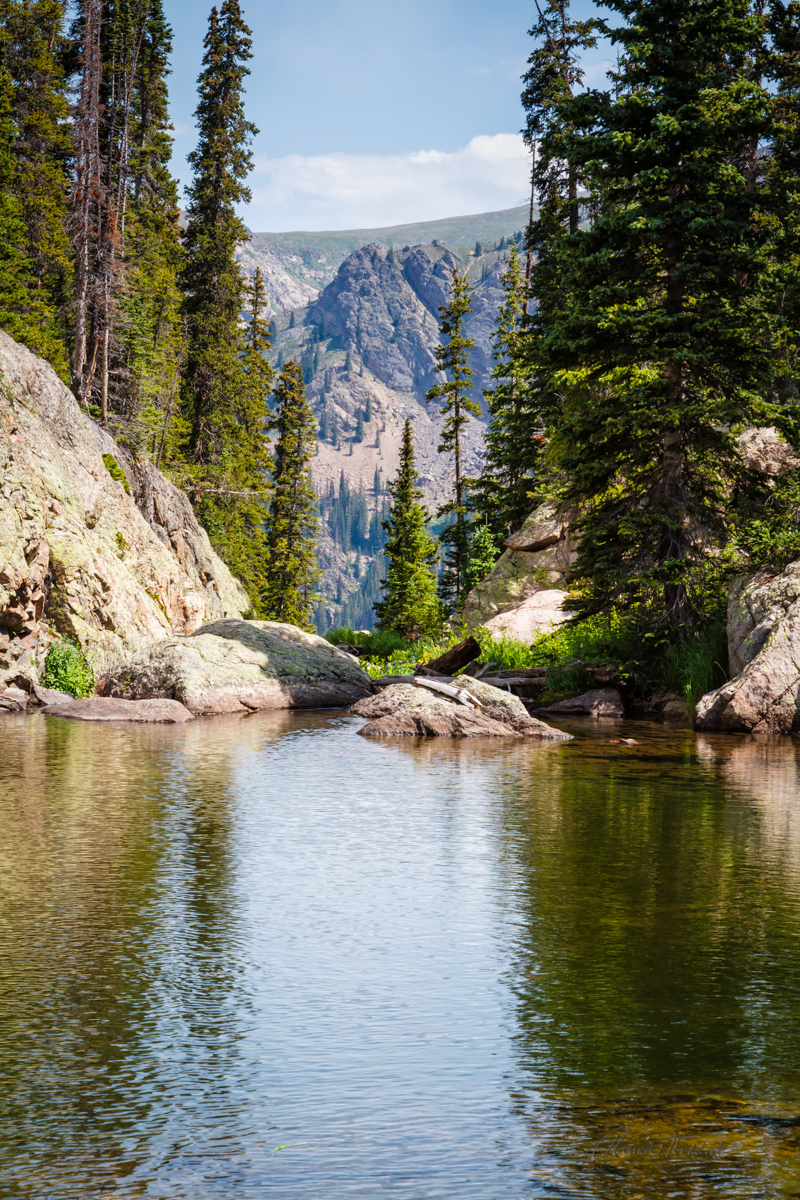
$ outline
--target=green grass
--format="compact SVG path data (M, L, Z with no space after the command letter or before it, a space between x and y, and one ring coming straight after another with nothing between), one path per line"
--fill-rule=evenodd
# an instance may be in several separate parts
M576 694L596 686L596 668L610 668L621 683L626 684L634 695L644 700L662 691L677 694L690 709L703 694L721 685L728 677L726 634L722 623L677 638L667 630L642 627L633 619L614 612L609 616L598 616L539 635L529 644L507 636L496 637L483 628L473 632L481 648L481 661L496 663L500 669L537 668L546 669L548 693L558 696ZM377 631L365 634L341 627L324 635L334 644L346 641L362 650L361 663L373 678L389 674L411 674L417 664L434 658L463 639L463 632L438 640L423 640L413 643L394 634Z

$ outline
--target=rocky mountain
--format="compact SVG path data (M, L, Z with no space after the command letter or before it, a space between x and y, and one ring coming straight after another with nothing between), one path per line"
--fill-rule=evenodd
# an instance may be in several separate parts
M247 273L252 275L259 266L265 278L267 295L272 314L310 304L334 278L340 266L349 255L367 245L374 244L386 249L440 242L452 247L474 247L476 243L495 243L525 227L528 215L525 206L511 209L428 222L361 230L275 233L252 233L249 241L240 249L239 258Z
M376 242L353 251L341 264L335 276L312 303L275 316L273 358L276 368L290 358L302 363L309 396L319 423L320 439L312 473L321 501L324 531L319 558L325 572L321 591L326 596L317 619L320 629L335 624L370 625L382 569L380 521L386 510L386 484L398 470L401 433L406 417L412 418L421 489L431 512L450 497L453 467L449 456L438 453L442 420L436 404L428 405L423 398L434 382L440 306L446 303L453 271L466 269L474 285L473 310L464 325L476 344L471 354L475 395L486 414L482 393L489 386L496 312L502 297L501 279L508 247L507 238L468 249L435 244L387 248ZM470 418L464 433L463 463L466 474L479 473L486 420Z

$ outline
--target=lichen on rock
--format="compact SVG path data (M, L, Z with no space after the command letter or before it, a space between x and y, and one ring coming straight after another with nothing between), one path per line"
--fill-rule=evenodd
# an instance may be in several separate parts
M359 732L364 737L414 736L450 737L454 738L483 737L539 738L560 741L570 740L571 736L529 716L522 701L512 694L465 676L458 676L456 681L459 688L472 694L482 706L477 710L464 706L445 696L409 681L389 684L379 694L365 698L352 706L350 713L371 719Z
M37 679L53 635L69 637L91 653L99 669L150 642L172 633L189 634L210 619L239 615L249 605L245 592L214 552L186 497L150 464L137 462L80 409L74 397L47 363L0 331L0 680ZM110 473L107 463L113 460L116 470Z
M228 619L205 625L190 636L160 639L105 674L98 684L98 693L127 699L162 698L177 699L196 715L300 707L347 706L374 690L372 681L355 660L315 634L309 634L292 625L273 622Z

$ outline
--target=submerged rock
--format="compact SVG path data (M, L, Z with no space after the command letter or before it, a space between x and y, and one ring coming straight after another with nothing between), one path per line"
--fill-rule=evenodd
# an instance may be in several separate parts
M574 715L620 718L624 716L624 706L619 692L614 688L591 689L578 696L569 698L536 710L547 714Z
M373 737L404 736L424 736L460 738L485 736L518 738L531 737L562 741L569 740L571 736L529 716L522 702L518 697L466 676L459 676L454 682L458 687L474 696L481 704L480 710L469 708L447 697L411 682L393 683L376 695L365 698L350 708L351 714L372 718L359 732L362 736Z
M751 577L742 577L734 581L729 595L728 614L729 659L732 670L738 672L735 677L701 699L695 710L695 727L702 730L787 734L800 730L800 561L779 573L763 571Z
M343 653L324 639L287 623L228 619L205 625L190 637L174 637L158 641L103 676L98 685L100 695L128 698L174 698L196 714L300 707L347 706L371 692L375 688L369 676L350 655Z
M118 721L145 723L181 723L192 720L195 716L183 704L171 699L126 700L117 698L94 697L85 699L73 699L70 703L49 705L42 710L47 715L85 721L101 722Z

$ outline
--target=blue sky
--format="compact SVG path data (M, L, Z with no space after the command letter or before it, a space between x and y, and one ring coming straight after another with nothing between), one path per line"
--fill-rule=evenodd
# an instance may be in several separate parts
M526 35L536 9L531 0L319 0L242 0L246 19L253 32L253 57L247 93L247 112L261 131L254 145L253 202L242 214L254 230L327 229L384 225L508 207L524 201L528 167L517 135L522 123L520 81L531 39ZM210 3L165 0L174 35L172 113L176 131L175 172L184 183L188 172L184 157L194 144L195 88ZM610 51L604 45L587 60L587 84L602 85ZM572 11L581 15L595 10L588 0L577 0Z

